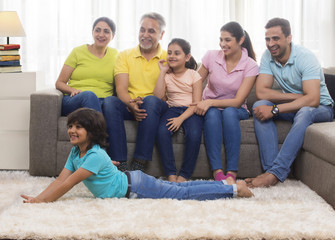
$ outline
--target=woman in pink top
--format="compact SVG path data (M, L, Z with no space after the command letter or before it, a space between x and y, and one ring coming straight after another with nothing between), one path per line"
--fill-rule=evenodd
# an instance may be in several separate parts
M154 95L159 98L165 100L169 107L167 111L161 118L157 134L157 141L160 154L165 174L170 182L183 182L190 178L194 170L199 151L201 140L203 124L203 117L194 114L195 106L189 106L193 103L201 101L202 89L202 85L201 76L196 72L197 66L196 62L190 53L191 48L189 43L182 39L172 39L168 46L167 59L167 64L164 64L165 60L159 61L159 66L161 70L156 86L154 90ZM178 176L174 157L171 137L173 133L177 131L182 126L185 133L185 149L184 160Z
M203 100L196 105L195 113L204 116L204 136L207 153L211 166L215 180L226 180L230 184L235 183L238 169L238 165L241 137L240 120L249 119L249 113L246 106L246 99L254 84L258 71L258 66L255 60L255 56L249 36L237 22L230 22L221 27L220 44L221 50L216 50L208 51L202 60L202 64L198 72L204 80L208 77L208 83L203 92ZM226 176L223 172L221 156L221 148L223 139L227 161Z

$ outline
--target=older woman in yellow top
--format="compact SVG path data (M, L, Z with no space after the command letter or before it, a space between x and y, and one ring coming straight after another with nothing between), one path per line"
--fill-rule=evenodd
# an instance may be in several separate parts
M102 17L95 20L92 31L94 42L92 45L87 44L74 48L66 60L58 78L56 84L56 88L64 93L62 104L62 115L65 116L77 109L83 107L92 108L102 113L102 105L104 98L113 95L114 89L114 66L118 52L117 50L107 46L114 37L116 28L115 23L110 19L106 17Z

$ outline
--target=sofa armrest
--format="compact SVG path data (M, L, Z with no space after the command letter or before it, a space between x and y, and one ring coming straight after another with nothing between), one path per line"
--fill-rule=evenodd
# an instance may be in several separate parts
M56 172L56 161L57 157L56 153L57 149L58 120L61 115L61 109L63 93L55 89L48 89L46 90L42 90L32 93L30 97L30 123L29 136L30 162L29 171L31 175L55 176Z

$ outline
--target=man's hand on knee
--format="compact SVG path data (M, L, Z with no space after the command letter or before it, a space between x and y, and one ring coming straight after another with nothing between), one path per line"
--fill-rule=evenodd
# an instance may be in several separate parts
M254 114L260 121L264 121L269 119L273 117L273 115L271 111L272 110L272 106L264 105L260 105L262 106L259 106L253 109L254 113Z

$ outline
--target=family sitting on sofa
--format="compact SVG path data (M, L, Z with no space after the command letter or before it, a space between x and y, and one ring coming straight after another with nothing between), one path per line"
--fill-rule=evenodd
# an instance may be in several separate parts
M236 22L229 22L220 29L220 50L211 50L206 53L199 68L191 55L191 47L188 42L182 39L172 39L166 52L159 43L164 34L165 22L163 17L156 13L149 13L142 16L138 39L140 43L136 47L121 52L106 46L114 37L116 29L114 22L106 17L99 18L94 22L92 32L94 44L76 47L67 58L56 83L56 88L64 93L62 104L62 115L66 116L78 108L90 108L102 113L106 121L109 145L107 153L121 171L143 170L147 162L152 160L154 144L158 144L162 164L165 174L170 182L183 182L190 179L195 168L203 131L206 149L214 179L231 185L236 183L241 140L240 121L248 118L253 113L256 137L258 141L261 161L264 173L254 178L244 179L248 187L256 187L271 186L283 181L289 176L290 168L302 145L306 128L313 123L334 121L334 102L329 94L321 67L313 53L304 47L293 44L290 25L287 20L280 18L271 19L265 26L265 40L267 48L258 67L249 34ZM182 126L185 133L185 145L184 158L181 169L177 170L174 158L171 136ZM127 163L127 142L124 120L133 120L139 122L135 150L130 167ZM278 120L291 121L293 124L280 150L278 144L277 129L273 121ZM254 85L258 100L254 105L251 114L246 106L246 99ZM227 159L227 168L223 169L221 155L223 141ZM272 90L275 79L282 91ZM203 90L202 86L204 81L208 82Z

